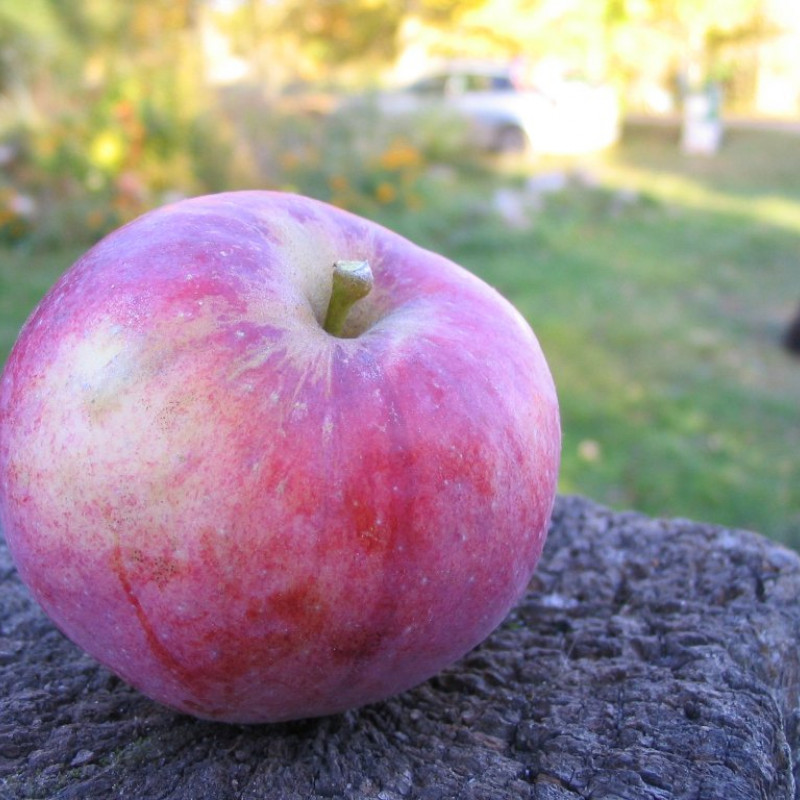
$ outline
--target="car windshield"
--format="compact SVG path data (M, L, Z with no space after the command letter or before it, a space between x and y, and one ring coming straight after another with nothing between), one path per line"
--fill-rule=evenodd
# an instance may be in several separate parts
M504 74L458 72L432 76L418 81L408 88L415 94L428 95L442 95L446 93L459 94L466 92L491 92L514 91L515 87L510 77Z

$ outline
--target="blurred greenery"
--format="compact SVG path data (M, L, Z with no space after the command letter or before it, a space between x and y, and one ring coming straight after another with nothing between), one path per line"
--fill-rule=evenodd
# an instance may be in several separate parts
M427 165L422 154L404 139L389 145L373 167L340 177L300 154L299 188L336 199L344 196L371 216L473 270L508 296L531 322L547 354L559 388L564 431L561 491L582 493L616 507L633 507L655 515L684 516L755 529L800 548L800 363L780 347L781 332L800 299L797 277L800 252L800 160L795 139L783 133L733 131L715 159L681 156L675 130L630 129L616 151L581 162L545 161L534 169L514 163L494 165L495 171ZM22 320L48 286L80 253L78 244L53 248L21 243L0 252L0 359L5 355ZM501 190L525 200L527 225L510 224L494 201ZM538 186L557 176L553 191L539 191ZM380 198L384 180L397 194ZM419 192L419 206L401 193Z
M25 318L55 279L96 239L151 207L185 196L234 188L269 188L301 192L369 216L475 271L511 299L531 322L545 349L559 387L565 431L561 491L582 493L614 506L754 528L800 549L800 365L780 347L781 334L800 301L800 151L796 134L730 129L718 155L704 158L681 154L677 127L629 127L620 145L610 152L573 160L490 158L471 149L465 129L432 116L410 120L380 118L370 106L330 116L304 98L267 91L273 73L292 78L294 65L327 82L374 84L379 64L397 51L409 29L400 5L343 0L325 4L324 13L303 15L298 4L252 0L133 0L129 3L0 0L0 365ZM732 42L757 40L769 33L753 2L579 1L562 35L547 25L550 0L527 4L531 17L491 17L496 8L525 5L522 1L424 0L414 21L441 30L445 51L462 33L479 54L525 55L530 42L568 54L602 43L601 62L620 79L634 78L636 60L654 39L636 32L658 20L677 43L691 35L704 74L727 70L731 85L746 86L752 76L735 70ZM202 57L210 12L259 80L209 83ZM363 5L374 9L367 17L349 13ZM687 56L673 47L670 58Z
M428 0L400 3L365 0L332 0L312 8L286 0L86 0L82 2L0 0L0 242L34 238L40 243L100 235L166 200L236 186L293 185L365 211L367 195L384 204L421 202L418 180L426 165L458 158L465 169L474 158L456 129L430 123L425 130L389 130L379 120L361 116L343 129L307 113L299 120L285 87L303 82L318 87L374 87L394 62L415 53L417 39L426 43L426 57L462 55L510 60L531 67L550 58L567 60L572 70L632 92L644 73L688 86L710 80L724 83L728 100L759 81L756 67L743 54L778 34L779 27L765 19L759 0L576 0L566 12L553 0ZM416 149L419 156L387 170L387 150ZM328 188L310 185L323 179Z

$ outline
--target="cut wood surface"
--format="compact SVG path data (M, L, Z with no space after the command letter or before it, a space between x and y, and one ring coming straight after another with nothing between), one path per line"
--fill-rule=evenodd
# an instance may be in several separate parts
M545 553L526 596L488 641L438 676L399 697L335 717L250 727L198 721L153 703L120 681L66 640L41 613L19 581L4 544L0 548L0 798L19 798L169 800L312 800L319 798L522 800L630 799L757 800L797 797L800 557L757 535L684 520L655 520L639 514L614 512L577 497L561 497L557 504Z

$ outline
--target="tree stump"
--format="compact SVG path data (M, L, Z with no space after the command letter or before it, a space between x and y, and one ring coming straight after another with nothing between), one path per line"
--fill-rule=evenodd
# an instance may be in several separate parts
M546 551L527 594L503 625L484 644L431 681L388 701L337 716L276 725L242 726L198 721L156 705L122 683L66 641L34 605L19 582L4 544L0 548L0 798L183 800L361 798L439 800L575 800L579 798L737 800L795 798L798 748L800 557L755 534L681 520L657 520L633 513L616 513L574 496L558 500Z
M797 312L788 325L783 337L783 344L788 351L796 355L800 355L800 308L799 306Z

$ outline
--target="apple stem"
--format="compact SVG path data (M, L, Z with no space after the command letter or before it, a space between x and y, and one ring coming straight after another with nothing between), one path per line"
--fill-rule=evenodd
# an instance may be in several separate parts
M323 328L332 335L341 337L347 315L355 302L369 294L374 284L374 276L367 260L340 260L333 264L331 295Z

